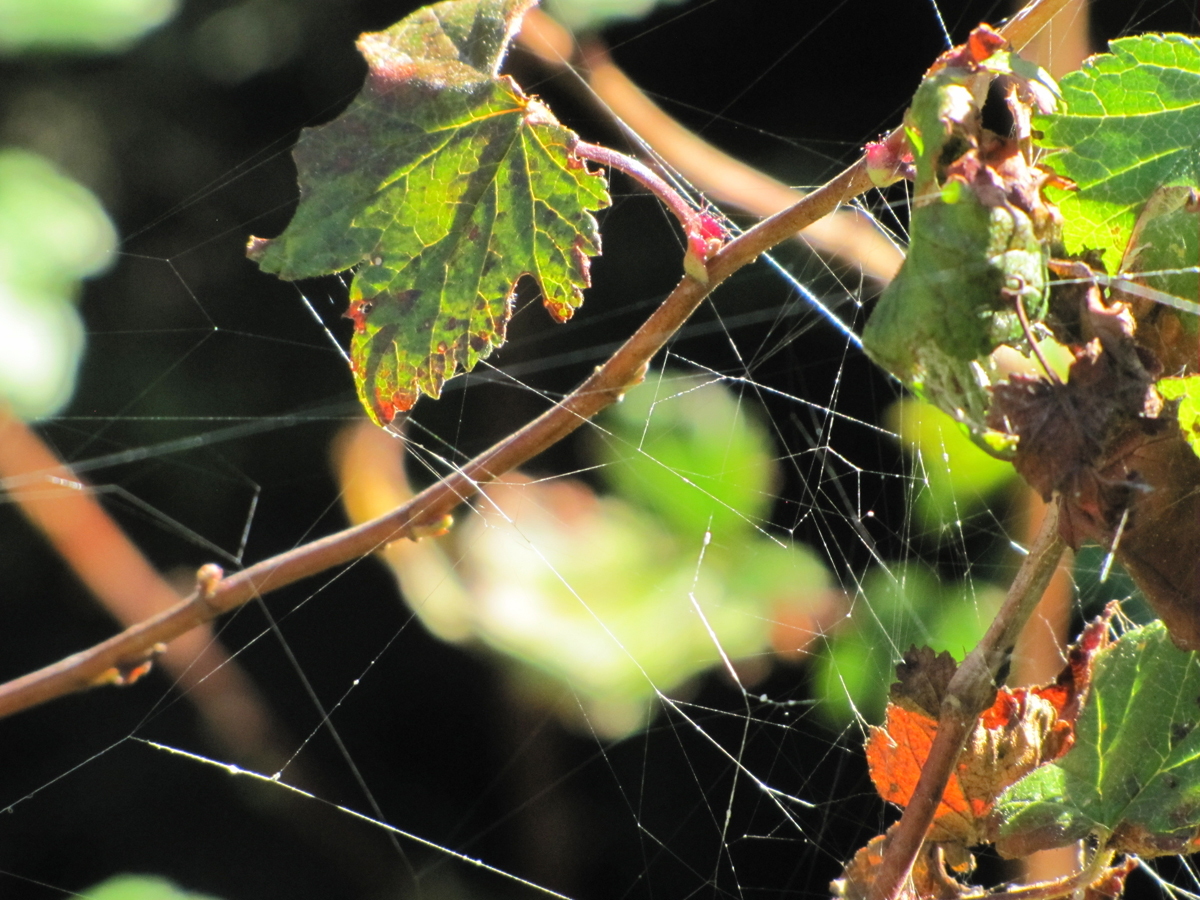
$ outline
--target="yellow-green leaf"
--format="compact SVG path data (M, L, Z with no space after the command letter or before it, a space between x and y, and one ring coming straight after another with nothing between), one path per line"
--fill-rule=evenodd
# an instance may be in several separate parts
M435 397L460 367L466 372L503 342L516 283L526 275L537 281L547 310L560 321L570 318L589 282L589 257L600 252L597 226L591 212L609 204L605 181L573 154L574 134L559 124L548 110L498 71L508 45L534 0L451 0L419 10L386 31L362 35L357 45L370 66L365 88L342 116L324 127L304 130L295 152L301 189L301 204L284 234L274 239L251 238L248 254L264 269L290 281L355 268L349 315L356 323L350 351L360 399L373 419L382 425L413 405L421 392Z

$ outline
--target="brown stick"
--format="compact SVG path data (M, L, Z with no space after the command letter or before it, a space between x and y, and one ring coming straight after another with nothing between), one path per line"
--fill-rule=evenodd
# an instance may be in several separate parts
M1059 563L1066 545L1059 534L1057 505L1050 505L1040 529L1008 592L1005 602L983 638L967 657L952 678L941 708L937 732L913 794L890 840L871 892L871 900L894 900L899 894L925 838L965 741L973 729L979 716L994 700L996 675L1007 658L1020 631L1039 602Z
M261 594L363 556L390 542L411 535L447 515L482 484L495 479L556 443L615 400L641 377L649 361L717 285L758 256L873 186L862 159L791 207L767 219L723 247L707 264L709 281L705 285L687 276L639 329L602 367L562 402L387 516L315 541L259 563L220 581L205 580L186 600L100 644L0 686L0 718L93 685L104 672L139 662L155 644L167 642ZM1028 41L1067 0L1036 0L1002 31L1017 47ZM904 878L916 854L914 848L896 883Z
M40 471L40 479L20 478L20 486L8 492L28 520L42 533L85 586L122 626L131 626L177 604L181 598L143 556L95 498L90 488L70 470L33 430L0 403L0 480L9 481ZM159 661L195 705L212 733L237 759L263 767L279 766L287 757L272 737L280 731L247 674L227 653L208 627L199 627L173 642L162 655ZM118 669L99 673L116 682L124 676Z
M445 517L480 486L501 476L564 438L639 381L651 359L717 284L764 252L871 186L864 162L860 161L789 209L762 222L728 244L708 261L708 285L686 276L664 302L611 358L562 402L385 517L328 536L266 560L229 577L205 582L186 600L100 644L0 686L0 718L93 685L104 672L140 661L157 643L165 643L256 596L367 555L394 540L409 537Z

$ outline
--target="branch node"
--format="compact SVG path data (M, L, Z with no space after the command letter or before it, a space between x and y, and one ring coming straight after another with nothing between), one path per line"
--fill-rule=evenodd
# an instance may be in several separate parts
M207 605L212 606L211 602L215 595L224 576L223 568L216 564L211 563L201 566L196 572L196 588L199 599Z

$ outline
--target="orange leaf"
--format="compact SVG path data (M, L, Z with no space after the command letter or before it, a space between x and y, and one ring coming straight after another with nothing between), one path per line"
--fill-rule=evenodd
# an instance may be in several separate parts
M1064 754L1074 740L1074 722L1090 681L1092 658L1107 643L1108 623L1115 610L1111 608L1088 627L1069 653L1068 664L1053 683L1036 688L1000 689L991 707L984 711L966 743L936 811L927 840L972 846L993 840L990 812L999 793L1034 769ZM871 727L866 752L871 777L883 799L904 806L910 801L938 728L937 716L956 667L950 655L913 647L897 668L899 683L893 684L884 727Z
M927 843L918 855L911 872L898 894L897 900L956 900L967 893L968 887L955 879L950 870L968 874L974 867L974 858L964 852L956 853L950 847L950 855L962 858L948 858L947 849ZM878 835L858 851L841 876L829 885L832 895L843 900L868 900L889 841L895 828L894 824L886 835Z

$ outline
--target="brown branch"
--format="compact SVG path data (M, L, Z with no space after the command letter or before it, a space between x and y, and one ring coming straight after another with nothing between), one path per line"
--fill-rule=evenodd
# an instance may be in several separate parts
M763 253L873 186L862 158L825 185L726 244L707 264L708 284L686 276L664 302L613 356L565 400L385 517L328 536L256 564L226 579L203 577L191 597L93 647L0 686L0 717L94 686L106 671L139 664L158 643L166 643L262 594L364 556L397 539L418 534L447 515L482 484L495 479L552 446L619 397L641 378L650 360L716 286ZM1036 0L1003 31L1018 47L1029 40L1067 0ZM906 877L926 829L917 831L915 847L908 847L894 879L897 886ZM917 791L933 792L933 777L943 779L934 796L940 797L950 768L944 767L940 776L923 776ZM899 853L889 853L888 863L901 859ZM960 747L967 730L961 730L956 747Z
M103 672L138 662L158 643L164 643L260 595L371 553L390 542L422 532L445 517L483 484L500 477L564 438L639 381L651 359L716 285L775 245L872 186L862 160L788 210L762 222L727 244L708 261L708 285L686 276L664 302L611 358L562 402L385 517L328 536L266 560L226 578L206 578L192 595L169 609L93 647L0 686L0 717L94 685Z
M1004 603L985 635L960 666L951 681L941 708L937 731L916 787L893 833L872 889L871 900L894 900L900 893L931 824L965 741L973 729L979 716L994 700L996 687L994 679L1009 655L1019 633L1037 605L1059 564L1065 545L1058 531L1058 505L1050 505L1039 531L1010 587Z
M123 627L131 626L177 604L181 598L169 583L155 570L96 499L91 488L78 477L31 428L0 403L0 484L18 484L7 492L27 519L39 530L95 598ZM274 736L281 732L251 680L207 627L198 627L169 645L158 660L195 706L209 730L238 760L266 768L280 766L288 757ZM129 677L129 670L118 667L99 673L101 683L119 683Z

